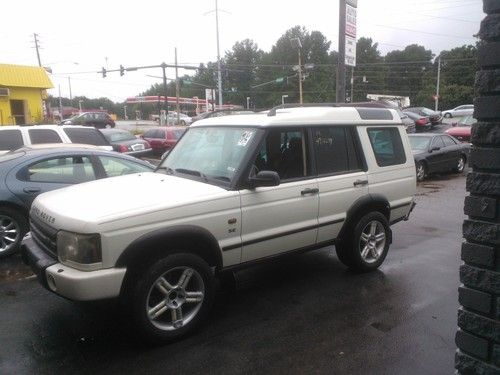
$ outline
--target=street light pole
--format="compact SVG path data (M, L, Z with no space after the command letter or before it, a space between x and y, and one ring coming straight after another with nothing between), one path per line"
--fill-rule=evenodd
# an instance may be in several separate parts
M439 54L438 59L438 63L437 82L436 87L435 106L435 111L438 111L439 101L439 97L440 81L441 63L441 57Z
M298 72L299 82L299 96L300 104L304 103L303 102L303 98L302 79L302 71L301 52L301 47L299 44L298 53L298 60L299 68Z
M223 106L222 91L222 82L221 69L220 54L219 35L219 31L218 10L218 0L215 0L215 4L216 10L215 8L216 20L216 30L217 50L217 54L218 76L218 88L219 106Z
M71 79L69 75L68 77L69 91L70 101L72 101L72 92L71 83Z

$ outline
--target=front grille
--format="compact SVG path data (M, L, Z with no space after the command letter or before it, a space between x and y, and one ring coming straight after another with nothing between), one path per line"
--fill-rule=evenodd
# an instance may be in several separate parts
M37 244L40 248L53 257L57 259L57 247L56 243L57 239L57 230L42 222L35 217L30 217L30 226L31 234L33 239Z

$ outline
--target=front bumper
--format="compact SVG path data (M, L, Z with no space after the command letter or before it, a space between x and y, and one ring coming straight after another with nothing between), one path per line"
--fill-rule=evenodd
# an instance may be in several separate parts
M123 280L126 272L126 268L118 268L104 269L93 271L81 271L64 265L42 250L28 233L24 238L21 245L21 252L24 262L30 266L41 284L47 289L55 293L71 300L80 301L88 301L112 298L119 296Z

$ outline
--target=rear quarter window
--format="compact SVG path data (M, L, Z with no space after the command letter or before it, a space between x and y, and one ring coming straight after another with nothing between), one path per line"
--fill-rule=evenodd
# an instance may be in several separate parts
M385 127L383 128L369 128L367 130L370 141L375 157L378 166L383 167L402 164L406 163L406 157L400 134L399 129L395 127Z

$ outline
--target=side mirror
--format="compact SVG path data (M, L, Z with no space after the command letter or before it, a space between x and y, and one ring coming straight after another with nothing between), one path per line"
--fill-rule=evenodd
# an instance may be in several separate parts
M280 183L280 178L277 172L273 171L259 171L256 176L249 178L248 182L251 188L262 187L278 186Z

